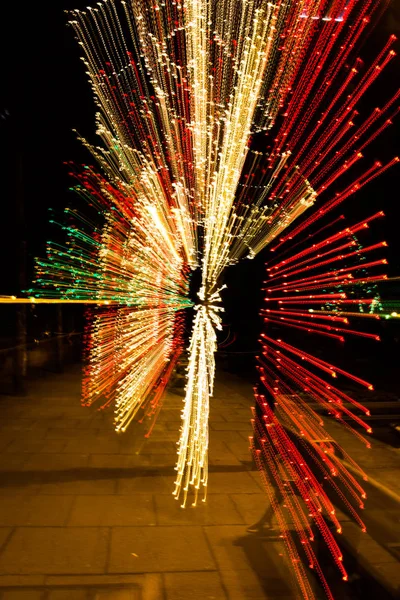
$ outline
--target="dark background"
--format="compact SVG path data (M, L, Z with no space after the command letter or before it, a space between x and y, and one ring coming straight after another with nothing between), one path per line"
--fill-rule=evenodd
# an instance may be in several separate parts
M83 8L87 5L81 0L63 1L43 3L8 3L3 9L1 31L1 88L0 92L1 188L0 247L1 265L0 294L19 294L21 289L18 254L21 248L21 241L26 241L27 283L32 279L34 257L45 254L46 241L57 235L48 223L48 208L61 211L66 205L77 201L68 190L70 183L64 161L73 160L80 163L91 159L76 138L75 129L90 140L96 142L94 122L95 107L72 29L67 24L66 9ZM221 354L229 351L232 356L225 355L228 367L244 373L251 371L261 324L257 315L262 301L261 286L264 276L264 264L270 255L268 249L252 261L246 261L228 270L225 281L228 287L223 296L225 306L224 329L221 339L235 340ZM389 242L390 275L400 275L400 222L399 166L373 182L346 202L341 211L351 224L383 208L387 217L374 234L376 241L386 238ZM351 341L345 353L333 343L310 336L306 343L318 351L320 347L346 363L351 355L359 358L361 372L372 357L376 365L374 376L384 386L391 379L398 360L398 324L391 325L389 330L384 323L385 351L381 344L378 351ZM394 0L360 52L366 63L378 52L391 33L400 34L400 3ZM375 105L382 106L398 86L399 61L397 57L362 102L363 116L368 116ZM366 151L365 169L376 159L389 160L399 151L396 145L399 130L398 121ZM6 307L1 307L0 337L10 335L12 327ZM392 286L390 296L400 290Z

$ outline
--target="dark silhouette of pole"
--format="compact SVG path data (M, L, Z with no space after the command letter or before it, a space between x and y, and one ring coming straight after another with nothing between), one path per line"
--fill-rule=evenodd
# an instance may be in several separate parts
M62 308L59 304L56 308L56 356L57 370L62 373L64 366L64 348L63 325L63 317Z
M26 267L27 255L26 229L25 225L24 204L23 165L23 159L22 150L17 147L15 153L15 217L17 245L17 265L18 273L17 278L18 294L22 290L26 289L27 279ZM16 307L16 346L14 364L13 380L15 393L23 396L26 392L26 381L28 360L27 355L27 308L24 304Z

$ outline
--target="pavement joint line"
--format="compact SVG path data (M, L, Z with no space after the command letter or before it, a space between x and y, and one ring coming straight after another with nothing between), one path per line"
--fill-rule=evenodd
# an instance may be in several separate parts
M35 574L15 575L0 575L0 588L30 588L34 587L44 589L66 587L103 587L105 588L115 586L128 585L132 583L132 579L155 575L166 574L187 573L187 571L166 570L168 571L151 571L139 573L122 572L118 573L109 573L101 572L88 575L87 573L61 574L49 574L39 575ZM217 573L219 569L193 569L188 572L202 573Z
M396 590L387 577L382 576L377 567L382 564L389 565L398 564L398 561L382 547L382 555L385 554L390 557L390 560L377 562L378 561L372 561L368 559L368 554L360 552L354 547L349 538L343 535L344 545L349 553L354 557L357 557L359 561L359 565L366 576L379 583L379 584L385 591L391 595L396 591L396 598L398 598L397 594L400 590ZM367 534L366 534L364 539L374 539Z
M5 538L3 542L0 546L0 555L1 555L4 549L5 549L12 538L17 528L16 526L12 526L11 529L11 530Z
M112 532L112 528L110 525L108 528L107 526L106 541L106 558L104 567L105 571L106 574L110 574L109 571L111 556L111 548Z
M367 474L368 479L366 483L368 483L381 491L399 504L400 504L400 496L394 492L389 488L375 479L371 477ZM355 467L346 461L345 460L339 459L344 466L350 471L351 471L355 474L360 475L360 471Z
M173 465L164 466L136 465L135 466L126 468L122 467L120 469L95 468L89 466L75 468L59 469L58 471L50 470L36 470L30 471L22 469L18 470L10 471L0 469L0 473L4 473L8 477L12 476L17 477L23 480L30 475L42 475L44 480L51 479L51 483L54 483L54 473L59 474L62 481L76 480L83 481L94 479L93 473L97 471L106 475L100 479L112 478L120 476L123 478L148 477L161 476L171 476L175 475ZM253 465L253 469L250 465L244 464L242 460L240 465L227 465L215 464L209 465L209 473L233 473L256 472L257 468ZM93 475L90 477L82 477L82 475ZM4 485L0 487L13 487L9 485ZM47 483L47 481L42 482L40 483ZM21 482L26 484L26 481Z
M230 599L229 598L229 594L222 579L221 570L218 563L211 543L209 539L205 530L205 527L209 527L206 524L205 526L201 526L201 529L211 556L215 564L216 568L215 570L218 574L218 575L222 588L225 592L226 600Z
M156 524L156 527L160 526L160 522L158 513L156 499L155 494L151 494L152 504L152 505L154 512Z
M166 572L162 572L161 574L162 588L162 599L159 600L168 600L167 592L166 579Z
M1 452L4 453L2 452L7 452L8 447L12 445L14 443L15 439L14 436L6 445L2 450Z
M71 503L71 505L68 510L63 524L64 527L67 527L72 515L74 509L77 502L77 498L80 496L74 495L73 496L73 500Z

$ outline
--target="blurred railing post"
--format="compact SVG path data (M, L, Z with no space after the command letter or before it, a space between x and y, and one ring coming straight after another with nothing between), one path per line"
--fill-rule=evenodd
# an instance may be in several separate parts
M26 345L27 337L26 332L27 321L26 306L18 306L16 309L16 348L14 353L13 368L13 385L15 394L20 395L26 394L27 361L27 350Z
M27 281L26 270L26 242L25 237L26 233L24 213L23 165L22 149L18 149L15 156L16 164L15 201L16 211L16 230L21 237L19 241L17 250L18 282L19 291L25 289ZM26 393L27 359L27 309L26 305L16 306L16 340L17 344L13 376L15 393L20 395Z
M56 358L57 368L59 372L62 372L64 368L64 348L63 325L63 319L62 308L59 304L56 308L57 313L56 314Z

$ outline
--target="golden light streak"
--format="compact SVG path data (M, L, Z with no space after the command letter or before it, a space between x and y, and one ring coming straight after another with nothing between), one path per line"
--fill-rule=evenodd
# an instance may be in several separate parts
M218 305L220 289L211 294L206 304L206 291L202 288L199 293L200 300L204 303L195 307L196 312L189 349L189 358L187 370L187 382L185 390L184 408L182 412L182 422L179 442L178 459L176 467L177 475L174 494L177 499L182 495L182 508L186 505L189 489L194 491L193 507L197 502L199 491L202 487L204 494L203 501L205 501L208 475L208 432L209 400L213 393L215 366L214 354L217 348L216 329L221 329L221 319L219 314L223 309Z

